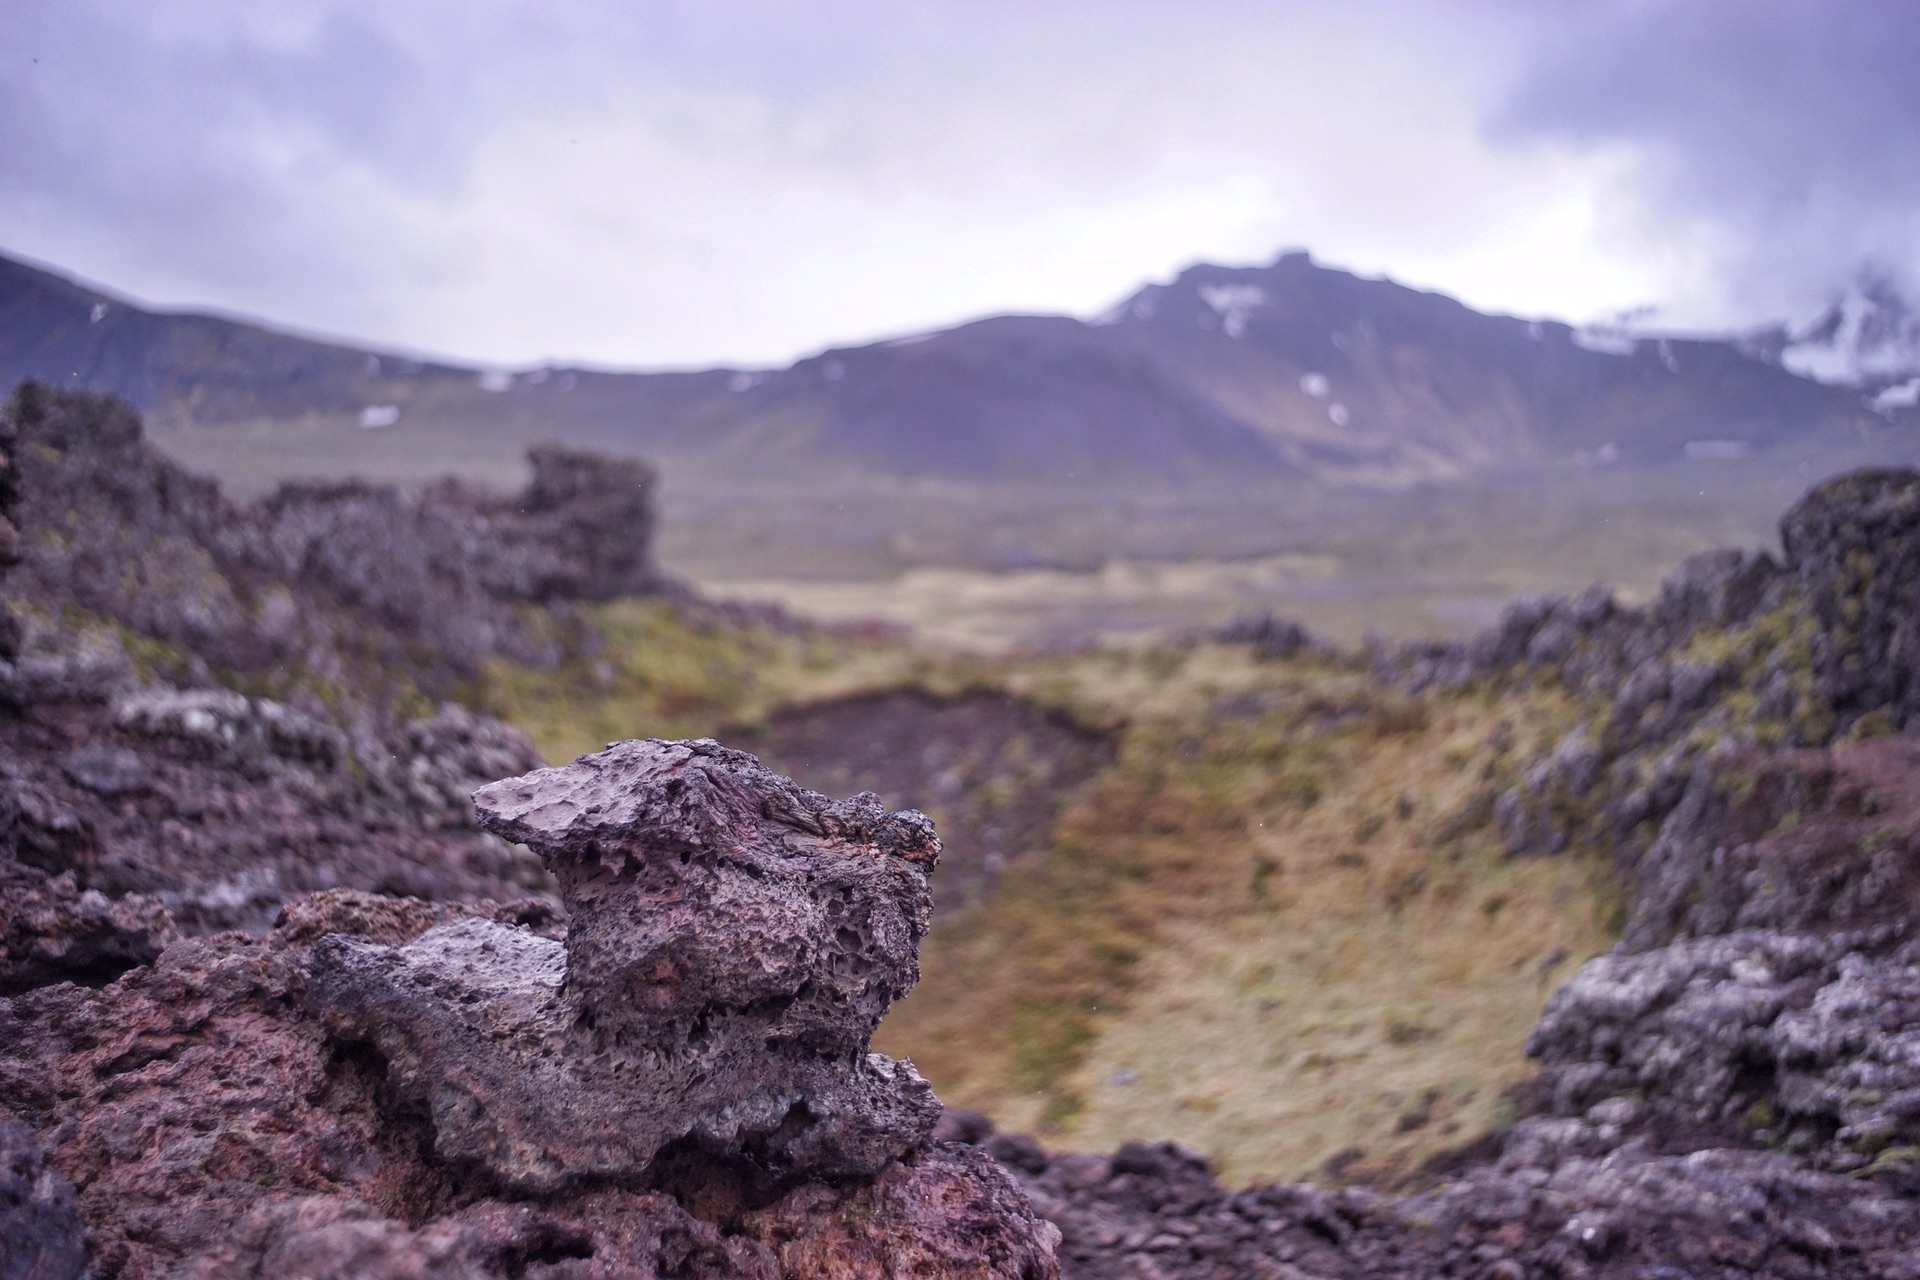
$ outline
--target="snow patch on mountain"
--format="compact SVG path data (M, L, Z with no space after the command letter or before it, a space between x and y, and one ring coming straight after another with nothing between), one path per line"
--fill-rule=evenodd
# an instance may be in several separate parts
M1268 298L1264 290L1257 285L1239 284L1220 284L1199 286L1200 297L1220 319L1223 331L1231 338L1241 338L1244 334L1248 319L1254 311L1267 304Z

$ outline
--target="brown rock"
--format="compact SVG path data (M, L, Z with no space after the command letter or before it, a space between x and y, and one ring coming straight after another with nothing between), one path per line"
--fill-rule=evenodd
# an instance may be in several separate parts
M986 1153L963 1144L934 1144L888 1167L871 1182L847 1190L813 1182L744 1220L745 1229L774 1248L783 1275L828 1280L886 1280L907 1276L940 1277L944 1280L1049 1280L1059 1274L1054 1252L1060 1238L1058 1229L1036 1216L1026 1196Z
M86 985L102 985L137 965L150 964L178 934L166 907L152 898L132 894L112 901L96 891L80 891L72 874L49 878L31 868L0 862L0 996L56 982L76 982Z

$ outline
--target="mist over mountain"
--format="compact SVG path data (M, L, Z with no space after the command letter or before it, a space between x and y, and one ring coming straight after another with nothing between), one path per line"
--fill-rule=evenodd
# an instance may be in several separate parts
M1155 487L1222 482L1305 481L1397 485L1492 473L1537 462L1661 463L1705 451L1743 454L1872 436L1897 426L1911 405L1812 379L1815 349L1904 342L1897 293L1772 342L1582 331L1560 323L1484 315L1444 296L1332 269L1294 251L1263 267L1191 266L1169 283L1148 285L1091 322L1062 316L997 316L930 333L826 351L779 369L631 373L556 367L510 372L368 350L214 316L153 311L20 262L0 260L0 376L122 395L146 412L156 435L220 439L233 464L296 439L321 470L347 470L408 438L452 471L550 437L657 458L671 469L748 478L850 475L976 483Z

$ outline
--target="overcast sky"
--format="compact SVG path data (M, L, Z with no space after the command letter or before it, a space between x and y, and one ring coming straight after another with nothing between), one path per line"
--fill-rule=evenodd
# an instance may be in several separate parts
M1920 250L1920 5L1893 0L1628 3L1237 3L1232 0L700 0L552 0L538 5L457 0L7 0L0 8L0 252L24 255L157 305L206 306L386 345L520 365L552 357L624 365L780 362L833 343L889 336L1007 309L1090 313L1191 261L1261 262L1294 245L1326 262L1443 290L1483 308L1583 320L1651 304L1673 325L1728 326L1808 315L1867 262L1912 282Z

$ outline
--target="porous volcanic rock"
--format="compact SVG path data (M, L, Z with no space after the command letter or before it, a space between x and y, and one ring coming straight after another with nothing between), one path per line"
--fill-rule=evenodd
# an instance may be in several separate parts
M536 858L478 829L469 798L474 786L542 763L526 734L460 706L423 697L484 657L563 624L570 592L606 593L651 582L647 475L642 470L543 452L523 504L475 493L367 498L399 523L361 527L350 503L240 507L144 445L139 417L118 401L24 384L0 411L0 504L27 531L4 589L16 608L0 631L0 874L10 887L0 924L0 989L48 981L106 982L129 965L151 961L162 935L239 928L264 934L285 902L316 889L348 887L458 902L554 892ZM420 625L400 631L356 585L406 595ZM147 919L156 902L172 920L164 929ZM403 581L409 563L426 576Z
M1819 748L1853 737L1912 731L1920 720L1920 473L1906 468L1857 471L1814 487L1780 521L1783 562L1763 552L1726 550L1695 556L1670 575L1650 607L1629 608L1599 586L1574 599L1526 599L1510 605L1496 628L1465 642L1413 642L1372 654L1377 677L1415 690L1487 682L1512 688L1549 679L1605 707L1499 800L1500 832L1517 854L1555 853L1579 837L1613 844L1631 856L1643 851L1686 792L1694 769L1710 746Z
M234 503L210 480L188 473L143 442L140 417L124 402L23 383L1 413L19 443L0 447L18 465L21 514L30 530L13 590L29 603L76 605L212 666L246 673L300 666L317 678L367 695L400 671L438 698L496 654L536 664L555 660L554 632L572 624L575 603L656 592L666 584L653 564L653 475L645 464L546 447L531 451L532 481L520 495L501 495L449 480L413 492L362 483L287 484L257 504Z
M79 1280L87 1263L86 1235L71 1185L49 1166L40 1143L28 1127L0 1111L0 1277L12 1280Z
M1909 1191L1882 1177L1861 1180L1811 1169L1791 1155L1769 1151L1712 1149L1665 1155L1622 1136L1626 1107L1616 1101L1580 1118L1523 1120L1501 1139L1463 1157L1414 1195L1290 1183L1231 1190L1215 1182L1205 1158L1174 1143L1129 1142L1108 1155L1050 1152L1025 1135L996 1134L981 1117L963 1135L994 1156L1061 1232L1061 1274L1071 1280L1422 1280L1431 1277L1526 1280L1536 1277L1580 1277L1586 1280L1743 1280L1748 1277L1835 1277L1911 1280L1919 1236Z
M99 904L82 912L92 936L72 957L103 944L110 903L157 902L184 933L238 928L265 933L286 901L325 888L346 887L450 901L515 898L554 890L534 857L478 829L469 805L453 799L488 778L534 766L539 758L523 733L456 708L394 726L393 747L370 772L340 729L287 705L226 689L145 687L104 699L38 694L11 713L0 708L0 874L24 883L38 874L70 885L43 891ZM4 965L27 962L16 945L30 900L17 897L0 909L6 933ZM51 981L115 973L63 961L64 969L40 968ZM141 943L125 953L129 963L151 960L151 948ZM28 981L23 969L0 983Z
M0 1091L34 1133L3 1136L35 1188L0 1229L72 1242L80 1237L60 1212L66 1183L74 1185L91 1244L90 1274L107 1279L361 1276L443 1280L626 1280L630 1277L766 1280L805 1277L960 1276L988 1280L1052 1280L1057 1231L1036 1216L1011 1179L983 1154L949 1142L921 1141L870 1176L755 1178L756 1152L678 1149L628 1178L590 1179L529 1195L442 1142L431 1100L423 1106L373 1045L341 1038L316 1007L342 947L400 949L448 931L476 930L520 960L561 950L538 904L451 906L333 890L294 902L265 938L228 934L174 941L155 960L102 987L48 984L0 1001ZM836 855L850 861L899 857L856 842ZM770 1052L762 1059L770 1079L791 1079L790 1066ZM558 1117L568 1127L586 1128L605 1117L586 1112ZM472 995L474 973L449 980Z
M337 938L322 943L311 994L335 1037L369 1043L388 1061L396 1089L430 1113L439 1153L478 1164L506 1186L547 1193L572 1181L642 1175L669 1145L747 1163L770 1177L872 1175L928 1137L940 1105L911 1066L868 1051L883 1013L918 980L917 947L930 919L927 879L940 849L930 823L917 812L887 813L871 794L836 803L772 774L751 757L704 740L690 743L635 742L481 789L475 799L486 827L536 849L558 881L569 914L565 947L479 920L436 929L397 949Z
M153 962L163 949L180 935L163 902L133 893L111 900L97 890L80 890L71 873L53 877L10 861L0 860L0 996L58 982L103 985L130 969Z

